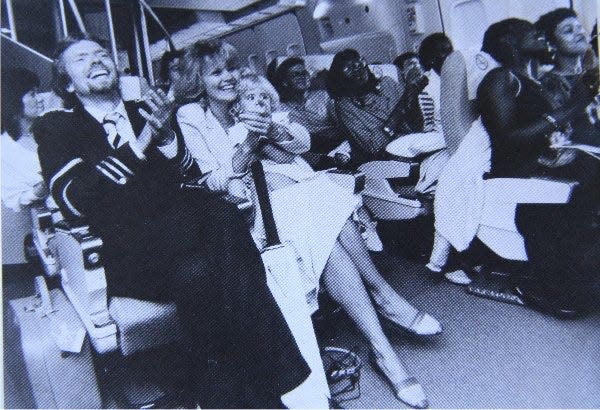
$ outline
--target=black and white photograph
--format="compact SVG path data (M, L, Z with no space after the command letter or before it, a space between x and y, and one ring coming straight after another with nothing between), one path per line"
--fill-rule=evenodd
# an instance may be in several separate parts
M0 407L10 409L128 408L251 409L600 408L600 77L598 23L600 0L1 0L0 179L3 380Z

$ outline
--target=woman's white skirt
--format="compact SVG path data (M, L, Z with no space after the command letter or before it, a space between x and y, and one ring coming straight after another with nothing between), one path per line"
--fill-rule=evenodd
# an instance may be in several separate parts
M475 236L481 219L484 198L483 175L490 170L491 149L489 137L480 119L476 119L473 123L454 154L447 163L438 180L434 204L435 226L436 231L449 241L453 247L459 251L465 251Z
M318 291L320 278L336 241L343 226L353 213L361 204L360 196L354 195L349 189L337 184L325 173L314 173L313 177L270 192L270 197L274 216L280 240L289 244L296 252L306 292L316 297ZM264 239L264 230L260 228L263 220L257 215L254 234L260 239Z

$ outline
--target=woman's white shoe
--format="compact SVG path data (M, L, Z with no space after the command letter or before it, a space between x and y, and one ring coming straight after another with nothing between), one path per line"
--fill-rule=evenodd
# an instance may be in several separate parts
M472 283L472 279L462 270L455 270L457 271L447 272L444 275L446 279L452 283L459 285L468 285Z

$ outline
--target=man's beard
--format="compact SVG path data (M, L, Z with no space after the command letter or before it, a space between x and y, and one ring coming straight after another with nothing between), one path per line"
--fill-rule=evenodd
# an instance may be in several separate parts
M92 84L90 87L90 92L97 94L112 94L119 91L119 77L115 76L110 82L99 84Z

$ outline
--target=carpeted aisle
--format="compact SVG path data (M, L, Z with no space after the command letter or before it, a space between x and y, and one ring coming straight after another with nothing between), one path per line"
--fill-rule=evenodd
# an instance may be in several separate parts
M386 255L378 258L377 263L392 285L421 309L428 311L441 321L444 327L444 333L430 341L422 341L395 333L389 333L392 341L411 372L425 387L431 408L600 408L600 315L596 314L583 319L572 321L559 320L522 307L480 298L466 293L464 288L445 282L436 282L427 277L424 268L396 257ZM391 390L379 375L366 362L361 376L361 398L341 403L346 408L393 408L406 406L395 399ZM360 346L361 358L367 359L366 342L356 332L352 325L342 328L333 343L347 347Z

